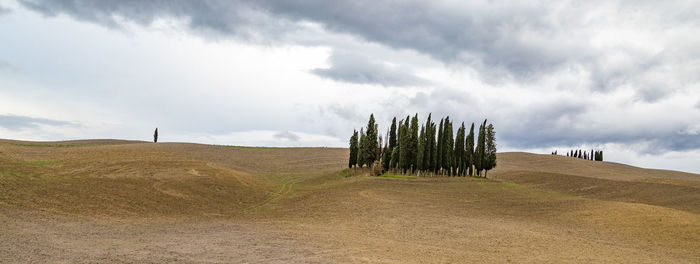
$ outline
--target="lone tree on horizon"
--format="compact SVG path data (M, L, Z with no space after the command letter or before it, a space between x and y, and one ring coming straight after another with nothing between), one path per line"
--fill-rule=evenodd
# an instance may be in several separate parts
M154 134L154 143L157 143L158 139L158 128L156 128Z

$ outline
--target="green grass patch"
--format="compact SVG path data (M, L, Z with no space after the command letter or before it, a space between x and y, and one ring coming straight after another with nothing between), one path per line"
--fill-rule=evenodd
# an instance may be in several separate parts
M378 177L386 178L401 179L415 179L418 177L414 176L402 175L388 174L386 173L379 176Z
M57 163L55 162L57 161L43 160L38 160L34 161L29 161L25 162L28 164L35 165L43 166L41 165L49 165Z
M22 174L18 172L8 170L4 169L0 169L0 178L11 177L23 177L23 174Z

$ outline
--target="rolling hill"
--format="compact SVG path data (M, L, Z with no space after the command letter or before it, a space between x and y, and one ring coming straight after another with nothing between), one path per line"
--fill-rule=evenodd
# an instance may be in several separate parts
M489 178L399 178L369 177L361 171L346 171L348 149L324 148L261 148L218 146L183 143L150 143L133 141L91 140L56 142L31 142L0 140L0 225L7 226L0 234L0 262L260 262L273 263L306 262L418 263L429 262L510 262L691 263L700 261L700 176L681 172L645 169L608 162L593 162L558 156L523 153L498 153L498 168L488 173Z

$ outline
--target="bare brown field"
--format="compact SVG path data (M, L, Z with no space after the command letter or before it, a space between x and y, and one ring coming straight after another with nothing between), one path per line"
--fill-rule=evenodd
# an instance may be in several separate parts
M428 178L400 179L365 176L360 172L350 178L344 171L348 150L328 148L249 148L176 143L152 143L105 140L43 143L0 140L0 262L116 262L149 263L181 262L194 263L534 263L700 263L700 176L679 172L643 169L619 164L523 153L499 153L499 167L488 174L490 179L464 178Z

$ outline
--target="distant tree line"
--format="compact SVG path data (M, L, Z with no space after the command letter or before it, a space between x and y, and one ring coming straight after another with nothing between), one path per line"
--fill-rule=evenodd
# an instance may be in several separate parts
M450 120L449 116L441 119L438 126L434 123L430 113L426 122L419 127L418 114L413 117L409 116L399 121L394 117L386 136L387 140L382 145L382 137L377 134L378 126L375 122L373 114L371 114L366 128L361 128L359 132L355 129L349 143L350 147L349 168L366 166L377 169L382 172L387 171L399 172L405 174L461 176L481 176L482 170L485 178L487 171L496 167L496 147L494 126L485 120L478 128L475 145L475 126L473 122L468 133L463 121L455 136L453 124Z
M581 150L580 149L578 150L571 150L567 152L566 156L569 157L573 157L581 159L596 161L603 161L603 151L601 150L596 151L596 150L591 149L591 151L590 152ZM557 151L556 150L552 152L552 155L558 155Z

